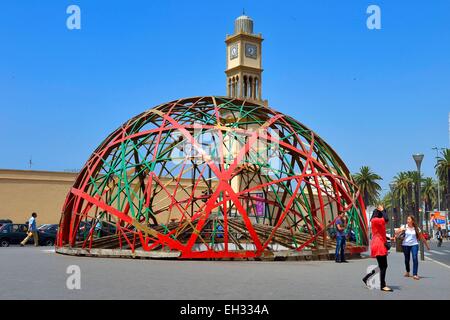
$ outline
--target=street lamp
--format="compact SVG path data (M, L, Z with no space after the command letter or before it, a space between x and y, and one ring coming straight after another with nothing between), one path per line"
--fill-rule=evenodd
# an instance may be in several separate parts
M418 173L418 193L417 197L416 202L418 205L418 211L416 215L417 218L420 219L420 224L421 232L423 232L423 220L421 216L421 166L424 156L423 154L415 154L414 153L413 158L416 164ZM424 246L423 241L419 240L418 238L420 245L420 257L423 262L424 260Z
M437 206L438 212L441 212L441 202L440 183L440 179L439 175L436 175L437 181L437 190L438 204ZM438 165L439 161L439 151L442 151L446 149L444 148L436 147L432 148L432 149L436 151L436 166ZM428 231L429 231L432 236L434 236L434 227L430 221L430 227ZM429 218L427 215L427 226ZM448 224L449 223L445 224L448 225Z
M441 177L437 176L437 185L438 205L438 209L439 213L441 209L441 203L440 186L440 178ZM435 148L431 148L436 151L436 164L438 164L439 154L439 150L444 150L444 148L433 147Z

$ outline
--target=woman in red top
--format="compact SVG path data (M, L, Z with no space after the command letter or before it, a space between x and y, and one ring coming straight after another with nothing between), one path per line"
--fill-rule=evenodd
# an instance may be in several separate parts
M380 282L382 291L392 292L393 290L387 286L385 281L386 271L388 266L387 261L387 257L388 251L386 247L386 221L387 217L384 213L384 209L382 205L379 205L372 215L371 222L372 235L371 248L371 256L377 259L378 264L380 271ZM372 272L368 274L363 278L363 282L367 285L368 279L375 273L375 269Z

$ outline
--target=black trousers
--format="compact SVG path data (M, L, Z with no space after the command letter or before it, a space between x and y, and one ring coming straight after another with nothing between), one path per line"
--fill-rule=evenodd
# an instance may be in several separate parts
M387 260L387 256L378 256L376 257L378 264L378 266L380 270L380 284L381 288L387 287L386 286L386 281L385 281L387 266L388 268ZM372 272L366 275L363 279L364 283L365 282L369 279L370 275L371 277L374 273L375 275L375 270L372 270Z
M380 280L381 288L387 287L386 286L385 278L386 276L386 272L388 265L387 261L387 257L386 255L384 256L378 256L376 257L380 271Z

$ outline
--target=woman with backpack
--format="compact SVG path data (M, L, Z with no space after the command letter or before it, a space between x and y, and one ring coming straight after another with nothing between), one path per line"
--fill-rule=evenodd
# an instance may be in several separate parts
M426 240L421 231L417 226L414 216L410 215L407 219L407 223L405 227L400 228L397 233L399 237L402 242L402 247L405 259L405 265L406 271L404 275L406 277L410 277L410 258L412 255L413 263L413 280L419 280L418 271L418 261L419 241L422 241L424 243L428 250L431 250Z

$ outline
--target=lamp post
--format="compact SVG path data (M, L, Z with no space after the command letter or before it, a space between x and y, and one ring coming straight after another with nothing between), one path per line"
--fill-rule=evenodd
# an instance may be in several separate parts
M437 187L438 205L438 209L439 213L441 209L441 203L440 186L440 178L441 177L437 176ZM431 148L436 151L436 161L438 164L439 154L439 150L444 150L444 148L433 147L435 148Z
M418 189L416 202L418 207L418 211L416 217L416 218L420 219L420 226L422 233L423 231L423 220L421 214L421 191L421 164L423 160L424 156L423 154L414 154L413 157L417 167L418 177ZM424 246L423 242L419 238L420 250L420 257L423 262L425 260L424 255Z
M441 212L441 202L440 183L440 178L437 174L436 176L437 180L437 185L438 207L437 205L438 212ZM439 158L439 151L442 151L446 149L444 148L436 147L432 148L432 149L436 151L436 165L438 164ZM434 227L430 220L430 228L429 232L430 232L432 237L434 237ZM448 223L446 223L446 225L447 227Z

